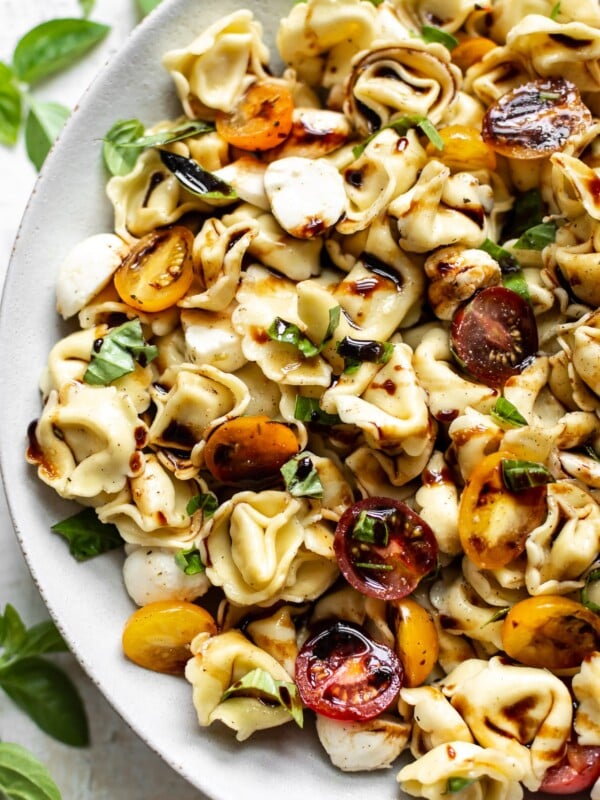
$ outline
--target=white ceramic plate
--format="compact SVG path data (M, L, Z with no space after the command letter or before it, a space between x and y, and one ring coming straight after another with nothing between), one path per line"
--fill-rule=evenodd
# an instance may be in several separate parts
M330 764L310 727L301 732L293 723L255 736L239 745L231 732L218 723L207 729L198 728L191 700L191 686L184 680L145 671L127 662L121 654L120 637L123 624L134 608L121 583L121 555L113 553L83 564L75 563L64 544L50 531L50 525L74 511L39 481L24 459L27 426L40 415L39 379L51 347L66 331L55 311L55 281L58 266L69 247L89 234L112 230L112 211L104 192L106 176L101 163L99 140L116 120L137 117L147 124L179 114L171 80L159 61L164 50L185 45L195 33L225 14L247 5L264 25L266 39L271 45L278 18L290 11L291 0L256 0L246 4L230 0L167 0L138 27L126 45L85 94L44 167L26 211L8 273L0 318L0 357L4 381L0 398L0 455L5 485L17 535L29 566L49 610L86 672L132 728L173 768L215 800L278 800L283 794L287 800L314 798L398 800L402 797L395 780L396 768L375 773L343 774Z

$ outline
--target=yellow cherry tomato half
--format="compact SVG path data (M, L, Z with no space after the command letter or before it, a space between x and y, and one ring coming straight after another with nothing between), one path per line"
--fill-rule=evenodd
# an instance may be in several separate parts
M528 598L515 604L504 619L502 629L503 648L509 657L525 665L559 671L578 668L586 656L600 649L600 617L580 603L564 596L542 595Z
M257 81L248 88L232 112L218 112L216 118L216 129L220 136L233 146L248 151L261 151L268 150L282 143L287 137L292 129L294 104L291 92L284 83L273 81Z
M292 429L284 423L272 420L264 415L251 415L234 418L223 423L210 434L204 450L204 461L209 472L218 480L228 485L247 484L259 484L271 478L278 477L280 468L299 451L299 443Z
M413 687L422 685L429 675L438 660L439 650L439 643L437 631L430 613L414 599L407 597L391 603L395 617L396 633L396 650L404 669L404 686Z
M458 171L483 169L494 170L496 166L496 153L483 139L479 130L470 126L457 124L444 127L438 131L444 145L442 150L438 150L433 143L429 142L426 149L427 154L442 162L451 169Z
M452 49L451 54L452 61L464 72L472 65L482 60L487 53L498 46L494 41L485 37L477 36L464 38L457 46Z
M141 667L159 672L173 674L183 674L187 661L191 658L190 644L193 638L200 633L217 634L217 625L208 611L190 602L168 600L151 603L139 608L130 616L125 625L122 636L122 646L125 656Z
M173 227L154 231L141 238L131 249L115 273L114 282L116 290L123 302L138 310L151 313L164 310L174 305L186 294L193 280L193 266L192 253L194 237L190 230L182 226Z
M515 458L511 453L500 451L485 457L473 472L462 493L459 506L459 536L464 552L475 565L482 569L498 569L508 564L523 552L527 535L543 522L547 514L546 487L542 486L515 492L511 491L505 486L502 475L502 460Z

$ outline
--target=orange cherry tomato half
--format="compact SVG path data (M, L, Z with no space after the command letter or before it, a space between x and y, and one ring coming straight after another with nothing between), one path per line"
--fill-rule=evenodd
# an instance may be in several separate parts
M508 91L489 107L482 121L482 135L484 140L500 154L518 159L527 159L545 157L562 150L572 136L582 132L592 124L592 114L581 99L578 89L574 84L561 78L544 78L528 82Z
M205 465L212 475L222 483L230 485L245 484L259 484L271 478L280 477L279 470L289 459L296 455L299 449L299 443L292 429L287 425L263 415L239 417L226 421L211 433L205 445L204 454Z
M331 718L356 721L372 719L390 707L397 697L402 685L402 665L393 650L384 644L375 642L356 624L339 621L308 638L296 657L295 679L302 702L315 712Z
M350 585L365 595L386 600L395 600L405 597L415 589L422 577L436 568L438 549L436 539L430 527L420 516L404 503L387 497L370 497L357 502L344 512L338 522L334 538L334 549L340 570Z
M257 81L248 88L232 112L218 112L216 118L216 129L220 136L231 145L247 151L259 151L268 150L282 143L287 137L292 129L294 104L291 92L285 84L273 81Z
M578 668L586 656L600 649L600 617L580 603L560 595L540 595L520 601L512 607L503 621L502 632L503 648L509 657L524 665L559 671Z
M142 667L159 672L173 674L183 674L187 661L191 658L190 645L193 638L200 633L217 634L217 626L210 613L201 607L186 601L167 601L151 603L139 608L130 616L125 625L122 636L123 651L127 658Z
M139 310L151 313L164 310L174 305L186 294L193 280L193 266L192 253L194 237L190 230L182 226L177 226L151 232L138 241L131 249L115 273L114 282L116 290L123 302Z
M501 387L509 378L520 373L532 360L538 348L537 323L530 303L514 291L501 286L494 286L479 290L471 300L459 307L453 318L451 329L451 350L463 368L477 380L493 388Z
M527 535L543 522L547 514L547 487L539 486L517 492L510 491L505 485L502 474L502 460L515 458L511 453L500 451L486 456L475 469L466 484L459 503L459 536L465 554L480 569L496 569L507 565L523 552Z
M431 614L414 599L408 597L390 603L390 610L396 631L396 651L403 666L404 674L404 684L410 688L422 685L430 674L438 659L439 651L439 641L437 631Z
M557 764L549 768L546 772L538 791L545 793L562 795L579 793L591 788L600 776L600 747L589 745L581 745L569 742L564 758Z

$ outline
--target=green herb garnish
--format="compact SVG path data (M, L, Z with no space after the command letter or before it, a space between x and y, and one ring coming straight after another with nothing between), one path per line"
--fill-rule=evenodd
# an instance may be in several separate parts
M202 510L204 519L208 519L213 516L218 507L218 498L212 493L202 493L195 495L187 504L186 511L190 517L197 511Z
M558 17L561 12L561 4L560 0L553 7L550 13L550 18L555 21L556 21Z
M10 742L0 742L0 795L8 800L61 800L61 795L59 790L46 767L31 753L20 745Z
M389 529L387 523L379 516L372 516L366 509L362 509L359 514L352 530L352 538L365 543L372 544L383 547L387 546L389 539Z
M516 249L541 251L548 245L555 241L557 226L552 220L548 222L541 223L526 230L512 246Z
M141 324L139 318L135 318L110 331L94 345L90 363L83 377L84 382L94 385L108 385L124 375L134 371L136 362L145 365L158 356L158 350L156 346L147 344L144 339Z
M174 559L177 566L187 575L193 575L205 572L205 566L201 559L200 551L195 547L185 550L180 550L175 553Z
M202 198L224 200L237 200L237 193L233 187L214 174L202 168L195 160L168 151L160 150L161 161L187 191Z
M591 585L599 581L600 581L600 568L592 570L586 577L584 585L581 590L581 603L587 608L597 614L600 614L600 605L592 601L589 596L589 592Z
M504 483L508 489L514 492L518 492L545 485L553 481L553 477L549 470L541 464L536 462L514 459L502 459L501 464L502 476Z
M258 668L251 671L227 689L220 700L225 701L234 697L256 697L280 705L290 714L299 727L303 728L303 708L296 685L292 682L277 680L272 677L270 673L262 669Z
M362 142L354 147L352 151L354 158L357 159L364 151L368 144L380 134L384 129L393 129L401 136L405 135L410 128L419 128L423 134L425 134L431 143L440 151L444 149L444 142L434 125L428 118L420 115L413 115L411 116L403 116L393 120L380 128L368 137Z
M295 405L294 414L294 418L301 421L330 426L342 423L340 417L336 414L331 414L323 411L317 398L308 397L301 395L297 395Z
M282 343L289 344L295 347L307 358L313 357L319 354L331 339L339 322L341 310L339 305L329 308L329 323L324 337L322 341L319 345L315 345L300 329L297 325L281 318L282 317L276 317L267 330L268 336L273 340Z
M94 508L84 508L83 510L51 526L51 530L65 538L69 545L69 551L77 561L85 561L108 551L123 546L123 541L115 525L101 522L97 516Z
M446 793L457 793L463 790L463 789L476 782L477 778L472 779L455 776L452 776L448 778L446 786Z
M133 148L132 143L140 139L144 133L144 126L139 120L135 119L117 121L110 129L104 138L102 145L102 154L104 162L111 175L120 176L128 174L134 167L138 157L143 152L143 147Z
M502 427L507 424L510 427L520 427L528 425L527 421L513 404L504 397L500 395L490 412L490 416Z
M524 299L531 303L531 299L527 284L520 264L516 257L504 248L487 238L479 247L497 261L501 269L503 286L517 293Z
M437 27L427 25L423 25L421 29L421 38L427 43L439 43L445 46L449 51L453 50L459 43L458 39L451 34Z
M284 479L287 490L292 496L300 497L323 498L323 487L317 471L311 458L304 453L299 453L284 464L280 469L280 471Z

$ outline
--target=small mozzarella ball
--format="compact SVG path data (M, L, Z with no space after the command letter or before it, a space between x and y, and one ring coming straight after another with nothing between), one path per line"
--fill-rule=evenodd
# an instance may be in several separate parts
M267 168L264 179L266 192L270 202L272 212L283 229L293 236L303 239L310 239L323 233L335 225L345 213L347 199L343 179L335 166L325 159L311 159L294 156L280 159L271 163Z
M501 270L499 264L486 251L472 248L466 249L459 246L451 246L441 248L428 257L423 267L429 280L428 298L434 312L439 319L450 320L459 306L473 296L478 289L501 284Z
M65 320L76 314L107 285L130 248L121 238L114 234L103 233L91 236L77 243L67 254L59 269L56 288L57 310Z
M407 723L385 715L375 719L362 722L342 721L318 715L316 719L316 730L321 743L335 766L344 771L369 771L388 768L398 757L407 744L411 726Z
M204 572L188 576L175 562L175 550L157 547L139 547L130 551L125 560L123 568L123 574L126 590L134 602L140 606L153 602L173 599L191 601L205 594L210 587L210 583Z

